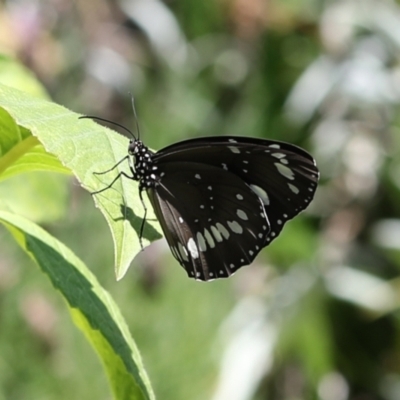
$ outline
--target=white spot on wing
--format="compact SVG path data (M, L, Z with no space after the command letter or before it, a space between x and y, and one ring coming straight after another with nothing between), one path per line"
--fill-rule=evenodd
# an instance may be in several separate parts
M197 232L196 238L197 236L197 241L200 251L204 252L205 251L207 250L207 247L204 236L200 233L202 232Z
M275 166L280 174L286 178L292 180L294 179L294 174L292 170L288 167L280 163L274 163Z
M236 154L240 154L240 151L237 147L233 146L228 146L228 147L232 152Z
M282 153L271 153L272 156L279 159L286 157L286 155Z
M196 174L195 177L197 179L201 179L201 178L200 174Z
M180 255L183 260L187 262L188 260L189 262L188 255L187 251L181 243L178 243L178 250Z
M199 257L199 254L198 249L194 240L192 239L194 238L190 238L187 244L187 247L191 255L191 257L195 259Z
M214 248L215 246L215 242L212 236L208 230L206 228L204 231L204 236L210 248Z
M242 234L243 233L243 229L241 225L236 221L227 221L227 223L229 227L232 231L233 232L238 234Z
M262 201L264 205L269 205L270 203L270 201L268 195L265 190L260 187L256 185L250 184L250 187Z
M248 216L247 215L243 210L239 209L238 209L236 213L237 213L238 217L243 220L248 220Z
M218 223L220 222L216 223L216 226L219 231L225 239L228 239L230 235L229 231L220 223Z
M298 188L294 185L290 183L288 183L288 186L291 191L296 194L298 194L300 192Z
M223 240L223 239L220 232L219 231L216 227L211 225L210 227L211 231L217 242L222 242Z

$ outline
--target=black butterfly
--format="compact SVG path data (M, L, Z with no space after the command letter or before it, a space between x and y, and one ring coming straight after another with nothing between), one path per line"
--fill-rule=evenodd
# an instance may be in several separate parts
M110 171L127 159L132 176L122 172L106 187L92 194L97 194L109 188L122 176L139 182L139 193L143 204L142 192L146 191L162 228L172 253L186 271L189 277L204 281L228 277L241 267L250 264L261 250L279 235L285 223L307 207L313 198L319 178L319 173L314 159L304 150L288 143L247 137L223 137L219 136L186 140L166 147L155 153L151 151L138 139L130 139L128 155L115 165ZM146 214L140 234L141 239Z

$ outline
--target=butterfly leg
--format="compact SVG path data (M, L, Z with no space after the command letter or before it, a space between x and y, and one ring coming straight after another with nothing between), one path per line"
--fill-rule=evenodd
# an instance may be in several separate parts
M143 249L143 244L142 240L144 228L144 225L146 220L147 212L147 208L144 202L142 195L142 193L144 189L140 187L139 190L139 194L140 200L144 209L144 215L142 219L139 235L139 240L142 251Z
M102 172L93 172L93 174L100 175L105 174L112 171L113 170L123 162L128 159L129 159L129 155L127 156L126 156L116 163L114 166L107 170Z
M113 180L110 184L103 188L97 191L91 192L91 195L95 195L103 192L111 188L117 180L121 178L121 176L123 176L129 179L134 179L134 177L130 176L124 172L122 170Z

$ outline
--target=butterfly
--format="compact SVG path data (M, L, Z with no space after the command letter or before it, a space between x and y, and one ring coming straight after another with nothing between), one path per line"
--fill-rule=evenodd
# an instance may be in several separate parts
M131 131L121 125L113 123L130 132L133 137L129 143L127 155L110 169L99 174L111 171L123 162L128 161L131 175L121 171L108 186L91 194L98 194L108 189L122 176L139 182L139 193L145 212L139 236L141 240L147 211L141 193L146 192L173 255L191 278L204 281L228 277L242 267L252 263L258 253L278 236L286 222L306 208L313 199L319 179L319 172L312 156L303 149L288 143L257 138L229 136L202 137L181 141L153 153L140 139L135 137ZM83 118L95 118L105 121L101 118L88 116Z

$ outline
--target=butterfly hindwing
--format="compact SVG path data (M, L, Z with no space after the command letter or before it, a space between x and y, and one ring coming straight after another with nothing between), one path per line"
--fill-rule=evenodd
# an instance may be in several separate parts
M262 202L243 180L226 170L209 165L190 162L168 162L158 166L161 176L156 189L149 189L147 192L172 252L175 257L186 270L189 276L202 280L207 280L228 276L244 265L250 264L266 243L270 227Z

